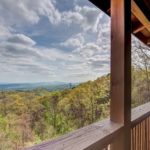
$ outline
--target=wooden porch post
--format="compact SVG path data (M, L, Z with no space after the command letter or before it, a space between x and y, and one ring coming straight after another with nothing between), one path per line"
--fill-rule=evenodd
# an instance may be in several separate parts
M131 126L130 128L131 122L131 0L111 0L111 120L114 122L119 123L124 125L123 131L122 132L120 136L114 140L114 142L111 147L112 150L130 150L131 148Z

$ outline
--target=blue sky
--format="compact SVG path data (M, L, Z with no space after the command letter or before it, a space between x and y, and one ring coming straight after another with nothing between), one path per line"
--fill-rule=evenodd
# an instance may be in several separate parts
M110 48L110 21L108 17L87 0L15 0L0 0L0 66L0 82L49 82L53 81L76 82L83 82L89 80L93 80L100 76L109 72Z

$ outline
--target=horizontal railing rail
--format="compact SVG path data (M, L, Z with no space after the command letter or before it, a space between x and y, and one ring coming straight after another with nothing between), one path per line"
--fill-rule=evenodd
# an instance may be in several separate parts
M132 122L131 120L132 123L131 124L133 128L135 126L150 116L150 102L145 104L144 104L133 109L132 110Z
M92 124L88 126L77 130L73 132L59 138L55 140L49 142L45 142L39 145L34 146L30 148L27 148L27 150L98 150L107 149L108 145L111 144L111 143L117 134L121 131L122 127L121 125L114 123L107 119L108 120L106 120Z
M108 150L114 139L121 133L123 129L123 125L114 123L108 119L90 125L86 127L77 130L73 132L63 136L57 139L52 141L48 141L38 145L36 145L30 148L25 149L28 150ZM150 131L149 123L150 113L150 102L145 104L133 109L132 112L131 128L132 150L138 150L138 142L137 137L139 138L139 142L141 142L142 147L144 143L142 143L143 140L147 140L146 145L150 148L150 145L148 144L149 140L149 136L145 137L146 129L149 133ZM143 122L147 123L147 128L144 128L143 123L142 125ZM139 147L139 150L150 150L150 149L141 149ZM143 135L143 138L139 137Z

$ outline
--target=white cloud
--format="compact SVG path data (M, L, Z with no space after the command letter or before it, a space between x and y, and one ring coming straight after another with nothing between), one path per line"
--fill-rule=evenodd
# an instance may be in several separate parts
M99 19L100 18L102 17L100 12L99 9L92 7L85 6L81 7L80 6L76 6L75 8L75 12L76 11L81 14L82 14L83 18L84 16L84 21L82 22L83 26L82 24L83 28L86 28L84 29L88 30L90 29L95 30L95 26L97 23Z
M82 47L77 49L73 52L74 54L80 56L84 63L86 63L86 64L89 71L89 67L92 71L90 72L93 72L99 69L100 71L100 69L109 70L108 68L110 68L110 54L109 50L105 50L101 47L94 43L90 43L86 44Z
M5 25L10 26L19 26L31 24L35 24L39 21L41 16L43 16L48 17L49 21L53 24L56 24L60 22L61 16L59 12L54 6L51 0L16 0L1 0L0 3L0 22L3 22Z
M37 13L37 15L42 16L40 15L48 17L49 21L53 24L55 24L59 23L61 19L61 15L59 11L56 9L54 5L55 1L53 0L41 0L43 1L39 0L28 0L28 4L27 5L29 8L30 9Z
M16 43L17 45L17 43L20 44L28 45L32 46L36 44L37 43L30 38L22 34L13 34L15 35L11 35L8 39L8 41L12 43Z
M92 6L77 6L72 10L66 11L69 9L64 10L61 12L55 7L59 2L55 0L1 0L0 3L0 42L0 67L1 73L0 78L0 82L4 80L9 81L13 79L13 81L37 81L42 80L46 81L53 80L60 80L73 82L84 81L91 79L94 79L109 70L109 39L108 41L109 34L105 33L109 31L109 25L107 20L100 11L100 10ZM31 30L36 33L36 36L32 36ZM43 43L47 43L47 46L43 47ZM31 37L28 37L30 33ZM65 33L67 31L70 33Z
M76 53L83 57L83 58L87 59L93 57L93 56L99 54L97 55L101 55L106 52L104 51L103 50L101 47L94 43L88 43L82 46L82 47L75 50L74 53Z
M73 35L75 36L71 37L62 43L60 43L60 45L71 48L76 48L80 47L84 44L85 40L82 34L76 34L78 35Z
M80 23L84 21L84 17L80 14L78 12L66 11L68 12L64 12L62 15L63 18L62 18L64 22L68 24L68 25L75 24L80 24L78 25L82 24Z
M5 25L0 24L0 41L7 39L11 34L10 30L12 29L8 29L10 28L3 26Z
M62 21L63 19L64 23L66 23L71 26L72 24L76 24L80 26L83 30L87 31L88 30L92 30L94 32L98 31L97 30L98 23L100 19L102 16L102 15L98 8L86 6L80 7L81 6L76 6L73 11L64 12L62 15Z
M0 60L1 80L5 76L9 74L10 76L10 74L15 76L15 74L19 77L23 75L25 79L28 75L32 76L36 76L40 77L45 76L44 80L48 80L48 76L50 77L54 77L59 70L59 68L61 69L67 65L63 63L68 59L68 62L72 62L74 58L70 58L70 54L64 52L60 50L54 48L38 47L36 46L34 41L30 38L24 35L19 35L18 34L16 38L15 35L13 37L8 39L8 41L4 41L0 43ZM53 78L49 79L52 80Z
M111 46L110 39L111 35L110 34L110 19L106 18L108 17L103 17L102 21L100 21L100 24L98 26L98 34L96 44L100 46L104 51L110 51L110 44Z

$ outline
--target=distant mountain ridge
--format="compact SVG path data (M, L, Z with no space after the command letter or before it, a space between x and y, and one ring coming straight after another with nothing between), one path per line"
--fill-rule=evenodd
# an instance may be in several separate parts
M79 84L77 83L71 83L59 82L55 81L53 82L47 82L31 83L0 83L0 90L22 90L24 91L37 89L42 88L52 91L57 90L63 90L63 89L75 87L75 86Z

